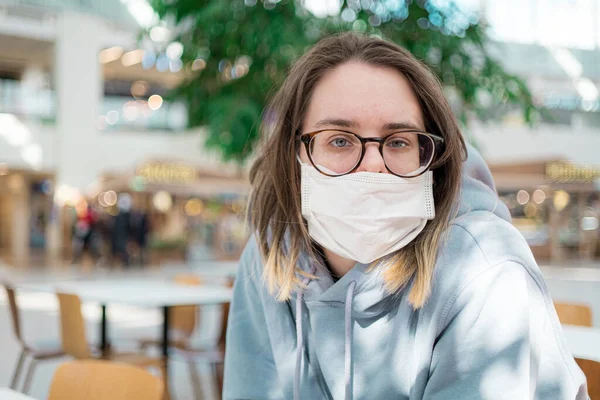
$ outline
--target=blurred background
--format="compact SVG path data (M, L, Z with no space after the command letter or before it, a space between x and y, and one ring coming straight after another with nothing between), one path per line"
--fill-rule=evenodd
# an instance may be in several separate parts
M318 39L337 31L354 30L384 37L406 47L437 74L467 138L489 163L500 197L510 209L514 224L526 239L549 281L554 295L588 303L599 302L594 287L561 286L563 280L599 281L595 271L600 265L600 0L113 0L0 0L0 265L4 278L22 282L92 276L122 271L164 277L176 270L190 271L200 265L213 272L224 265L233 272L237 260L248 236L243 216L249 189L247 174L259 141L258 125L270 116L265 104L291 64ZM0 368L0 387L9 376L13 358ZM40 380L33 391L41 398L46 395L48 381ZM139 319L158 326L161 314ZM203 334L216 336L219 328L207 327ZM98 322L99 315L88 312L89 321ZM218 321L218 310L206 317ZM195 398L186 391L180 398ZM29 319L38 318L32 308Z
M132 262L140 263L138 247L147 253L147 264L160 264L164 259L237 258L247 236L240 218L249 187L246 178L264 106L272 87L280 83L287 67L312 43L331 32L350 29L386 36L410 49L440 76L467 137L478 148L490 165L500 194L513 213L514 223L528 239L540 263L599 259L598 218L600 107L597 84L600 78L600 7L596 0L535 0L511 3L477 0L419 2L308 0L302 4L292 1L153 1L140 0L76 1L0 1L0 258L9 264L28 266L69 262L78 258L77 223L91 214L79 232L97 262L114 263L115 245L132 252ZM134 219L133 236L127 245L119 244L118 199L127 196Z

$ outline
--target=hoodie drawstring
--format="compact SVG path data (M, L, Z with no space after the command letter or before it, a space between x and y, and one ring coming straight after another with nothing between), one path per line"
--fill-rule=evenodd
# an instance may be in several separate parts
M353 396L353 379L352 356L352 333L353 329L352 310L352 305L356 283L354 280L348 286L345 305L345 390L345 400L352 400Z
M304 347L303 335L302 322L302 314L303 306L302 308L303 291L300 289L298 292L296 300L296 332L297 338L296 359L296 363L294 381L294 400L300 400L300 383L301 367L303 355ZM303 287L309 282L310 278L305 278L303 282Z
M353 330L352 305L356 283L356 281L351 281L348 286L345 305L345 400L352 400L353 396L353 379L352 356L352 334ZM300 383L301 367L304 349L304 345L302 323L302 306L303 292L299 289L296 301L296 333L297 337L296 364L294 380L294 400L300 400ZM303 285L308 284L309 278L305 278Z

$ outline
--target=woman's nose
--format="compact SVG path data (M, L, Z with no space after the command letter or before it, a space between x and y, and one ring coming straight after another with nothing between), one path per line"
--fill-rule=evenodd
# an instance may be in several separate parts
M365 172L384 173L388 172L381 154L379 151L379 143L365 143L365 153L361 162L356 172Z

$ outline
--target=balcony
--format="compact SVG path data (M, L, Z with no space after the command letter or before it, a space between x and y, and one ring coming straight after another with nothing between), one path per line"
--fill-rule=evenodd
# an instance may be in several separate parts
M140 132L149 131L159 131L180 132L184 131L187 125L187 111L184 103L163 101L162 97L154 97L151 101L139 99L137 100L129 96L119 96L111 95L103 98L96 126L98 130L107 132L130 131ZM55 91L48 88L35 88L25 84L21 81L4 79L0 81L0 113L16 115L20 120L34 122L49 125L55 125L58 105Z

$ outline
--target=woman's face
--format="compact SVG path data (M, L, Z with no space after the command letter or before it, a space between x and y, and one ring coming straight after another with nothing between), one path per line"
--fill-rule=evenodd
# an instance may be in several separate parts
M316 85L304 120L302 133L312 132L325 129L350 131L361 137L383 137L395 132L408 129L420 131L425 130L421 109L415 94L405 76L390 68L373 66L365 63L353 61L341 65L328 72ZM391 140L385 144L386 159L389 167L394 160L402 160L402 165L395 165L395 172L401 174L416 170L419 166L419 147L417 137L404 134L396 140ZM346 168L344 164L344 154L348 154L351 144L341 136L321 135L319 145L328 154L322 158L324 166L331 170ZM389 173L380 154L378 142L367 142L364 157L355 172ZM310 164L305 147L301 145L300 156L304 163ZM317 151L313 145L313 161ZM346 171L338 170L335 173L342 173Z

